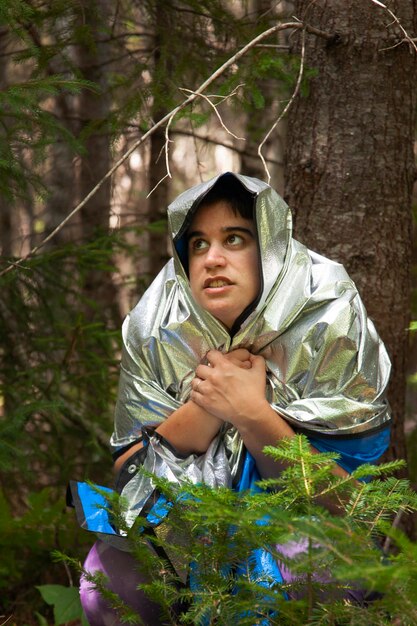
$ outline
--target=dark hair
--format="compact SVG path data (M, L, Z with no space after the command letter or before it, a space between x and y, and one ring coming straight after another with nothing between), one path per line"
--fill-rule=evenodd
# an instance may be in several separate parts
M239 214L242 218L250 220L254 218L254 195L243 187L243 186L233 175L223 175L210 190L201 200L196 208L197 210L202 207L207 206L219 201L223 201L227 203L235 215Z

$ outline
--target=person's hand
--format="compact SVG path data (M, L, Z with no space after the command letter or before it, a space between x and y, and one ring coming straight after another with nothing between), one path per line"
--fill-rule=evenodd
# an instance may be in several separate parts
M239 348L227 353L222 353L225 358L230 362L235 364L235 365L244 369L251 369L252 365L250 359L252 355L247 349L243 348Z
M196 376L192 382L191 400L199 406L213 415L224 421L228 421L237 427L247 419L255 419L268 405L265 397L266 377L265 360L260 356L255 356L242 349L234 351L240 355L230 353L226 355L212 349L207 355L208 365L199 365L196 370ZM250 367L241 364L249 361Z

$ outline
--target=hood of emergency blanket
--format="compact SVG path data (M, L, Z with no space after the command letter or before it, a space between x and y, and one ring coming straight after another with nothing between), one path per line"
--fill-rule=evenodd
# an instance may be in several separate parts
M123 446L135 437L139 427L159 423L189 398L194 371L210 349L229 351L242 346L265 358L268 378L267 395L272 407L296 428L332 435L353 435L368 432L387 424L390 418L385 392L390 372L390 362L384 346L367 314L356 287L342 266L311 251L292 237L289 207L270 186L260 180L236 174L226 173L191 188L180 195L168 208L168 218L173 244L173 257L156 278L126 320L123 328L124 348L113 444ZM191 292L186 269L186 231L200 202L221 178L238 181L254 198L254 217L259 243L262 282L261 293L252 310L231 333L216 319L196 303Z
M168 216L170 231L174 246L174 253L176 272L186 277L185 261L187 254L186 249L187 245L186 232L200 203L211 189L219 183L238 182L242 187L254 200L254 218L259 244L262 279L262 292L259 297L257 309L261 308L283 269L286 258L286 254L292 231L292 218L289 208L282 198L267 184L257 179L228 172L209 181L195 186L181 194L168 208Z

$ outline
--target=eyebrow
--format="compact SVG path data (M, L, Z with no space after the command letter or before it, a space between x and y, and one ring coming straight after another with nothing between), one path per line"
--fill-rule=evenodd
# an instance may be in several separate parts
M221 231L226 233L231 232L241 232L250 236L250 237L255 238L254 233L249 229L244 227L236 226L226 226L221 228ZM187 234L187 239L189 240L195 237L204 237L205 233L203 231L199 231L195 230Z

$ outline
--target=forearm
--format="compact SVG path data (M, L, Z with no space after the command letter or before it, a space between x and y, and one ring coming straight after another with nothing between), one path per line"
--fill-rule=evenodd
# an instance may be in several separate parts
M180 454L187 455L192 453L201 454L205 452L222 425L222 421L216 417L208 413L203 409L190 401L175 411L161 424L155 430L170 443ZM126 461L137 451L143 447L142 441L130 448L115 461L114 466L114 471L118 472Z
M248 416L242 416L235 420L235 425L241 435L246 447L254 458L256 462L258 470L262 477L266 478L278 476L283 467L263 452L264 447L270 445L275 446L281 439L292 437L296 434L291 427L266 401L259 406L259 412ZM335 462L333 472L336 476L345 477L349 474ZM310 447L313 452L319 452L312 446Z
M267 446L276 446L281 439L294 436L294 431L288 423L278 414L274 411L266 400L259 406L259 410L248 415L243 415L233 419L233 424L239 432L247 449L254 458L260 475L265 478L274 477L278 476L283 467L270 457L264 454L263 449Z
M185 455L193 453L200 454L204 453L222 425L223 421L207 412L192 401L188 401L184 405L174 412L161 424L157 427L156 431L168 441L180 453Z

